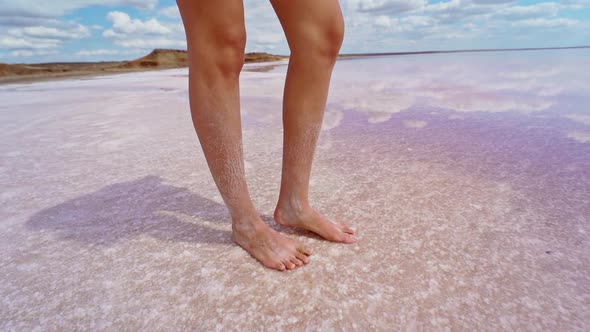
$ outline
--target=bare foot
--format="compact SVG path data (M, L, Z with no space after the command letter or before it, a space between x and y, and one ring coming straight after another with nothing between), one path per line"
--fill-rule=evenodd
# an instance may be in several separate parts
M343 223L336 223L329 220L317 212L307 205L297 204L293 204L279 201L274 213L274 218L277 223L286 226L302 228L313 232L330 241L350 244L356 242L356 238L353 230Z
M235 221L232 224L232 240L242 247L265 266L282 271L288 269L290 270L308 263L311 251L300 242L286 237L277 232L271 228L261 220Z

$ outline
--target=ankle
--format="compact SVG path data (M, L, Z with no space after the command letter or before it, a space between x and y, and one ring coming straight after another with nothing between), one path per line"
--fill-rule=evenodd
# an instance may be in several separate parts
M280 195L275 212L278 213L287 212L290 214L302 215L306 211L310 209L310 207L307 198L303 198L299 196L293 195L289 196L285 195Z
M235 207L235 205L228 209L231 216L232 222L247 222L250 220L261 219L255 207L251 204L243 204Z
M242 229L249 228L247 229L257 228L261 227L265 225L264 221L260 218L260 216L256 214L257 215L248 215L232 216L232 229Z

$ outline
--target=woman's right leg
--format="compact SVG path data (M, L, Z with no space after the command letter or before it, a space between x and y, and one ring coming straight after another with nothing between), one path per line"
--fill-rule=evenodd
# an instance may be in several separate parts
M186 32L189 61L189 95L192 121L214 180L232 217L232 239L266 266L280 270L291 269L308 262L310 251L297 241L285 237L272 229L261 220L251 201L246 183L243 163L242 138L239 98L239 76L244 60L244 50L246 40L242 0L213 1L209 0L177 0Z

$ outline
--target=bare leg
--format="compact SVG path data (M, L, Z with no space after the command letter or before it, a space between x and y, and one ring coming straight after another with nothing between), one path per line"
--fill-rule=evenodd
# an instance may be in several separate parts
M285 32L291 52L284 93L283 109L284 142L282 175L280 196L274 215L276 221L284 225L304 228L314 232L328 240L347 243L354 243L356 239L352 230L343 223L334 223L312 209L308 200L309 182L313 157L322 122L332 72L343 38L344 24L338 0L270 0Z
M242 0L211 1L205 0L177 0L186 32L189 57L189 88L191 115L196 132L214 180L232 216L232 239L267 267L282 270L294 268L308 262L310 251L297 241L288 238L273 230L261 220L251 201L246 183L243 162L242 139L239 98L239 76L244 60L244 49L246 40Z

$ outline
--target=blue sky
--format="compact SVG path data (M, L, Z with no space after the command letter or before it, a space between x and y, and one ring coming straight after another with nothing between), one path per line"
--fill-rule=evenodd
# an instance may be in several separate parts
M341 53L361 53L474 48L500 48L590 45L590 0L543 1L483 0L340 0L347 28ZM186 48L182 24L174 1L166 0L0 0L0 62L21 63L59 61L87 61L133 59L147 53L155 48ZM288 54L288 47L277 18L268 0L244 0L247 34L248 32L247 52L262 51L278 54Z

